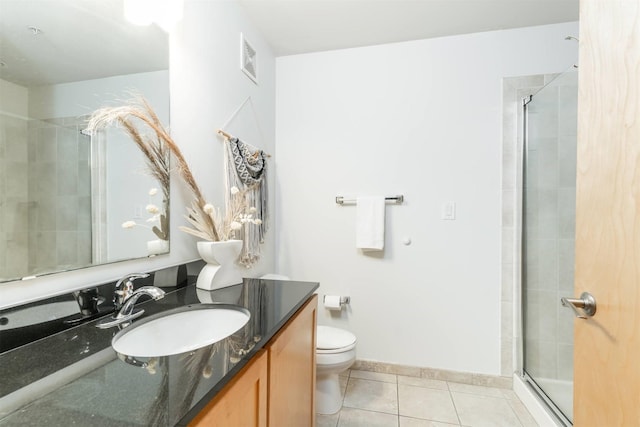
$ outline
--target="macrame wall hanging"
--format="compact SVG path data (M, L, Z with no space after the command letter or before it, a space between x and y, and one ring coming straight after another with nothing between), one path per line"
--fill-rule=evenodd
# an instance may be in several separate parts
M218 132L220 135L224 136L225 152L225 200L227 211L230 211L231 195L231 188L236 187L245 193L247 207L256 207L255 217L261 219L261 224L244 223L242 228L243 246L238 262L249 269L260 259L260 244L264 242L264 237L269 225L268 196L267 163L266 159L270 156L260 149L242 141L222 130L239 112L249 102L251 106L261 137L263 136L259 126L258 117L250 96L248 97L232 115Z

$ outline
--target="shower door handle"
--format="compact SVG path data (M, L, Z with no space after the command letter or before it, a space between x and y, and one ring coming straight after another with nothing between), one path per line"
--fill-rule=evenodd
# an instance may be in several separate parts
M596 300L591 294L587 292L583 292L580 296L580 298L569 298L565 297L561 298L561 302L563 306L568 307L572 309L576 317L583 319L594 316L596 312Z

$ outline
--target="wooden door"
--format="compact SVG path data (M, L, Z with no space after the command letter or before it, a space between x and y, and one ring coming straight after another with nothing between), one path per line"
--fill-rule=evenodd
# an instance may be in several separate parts
M640 0L580 0L580 27L576 249L575 297L587 290L596 298L597 307L595 316L586 320L575 319L574 390L574 425L578 427L593 426L640 426Z
M267 427L267 408L268 398L267 394L268 380L268 356L266 351L262 349L233 379L188 426L193 427L236 427Z
M270 427L315 427L316 338L317 295L314 295L281 330L271 341L269 347L269 384L268 423Z

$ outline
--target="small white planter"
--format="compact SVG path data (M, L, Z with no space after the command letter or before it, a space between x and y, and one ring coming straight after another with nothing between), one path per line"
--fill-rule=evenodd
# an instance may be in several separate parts
M153 240L147 242L147 247L148 255L151 256L156 255L165 254L169 252L169 242L166 240L157 239Z

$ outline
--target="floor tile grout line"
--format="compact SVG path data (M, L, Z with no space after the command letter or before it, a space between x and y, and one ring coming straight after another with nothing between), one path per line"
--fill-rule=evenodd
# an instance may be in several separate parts
M344 406L340 409L346 408L355 410L359 411L370 412L379 414L392 415L400 415L398 414L387 412L361 408L349 406Z
M396 389L397 409L397 417L396 419L397 427L400 427L400 404L399 387L399 383L397 374L395 375L396 381Z
M463 394L468 394L477 396L481 397L492 398L503 399L508 401L513 399L509 399L504 393L500 392L500 395L498 396L469 391L459 390L452 390L449 386L450 382L446 381L447 385L450 391ZM500 391L501 389L497 387L477 386L478 387L483 387L488 389ZM455 382L454 383L474 386L476 385L471 384L459 383Z
M449 383L447 382L448 391L449 395L450 398L455 411L458 422L458 425L461 426L462 424L459 413L458 414L458 409L455 402L453 398L452 392L449 387Z
M399 387L400 385L397 373L392 375L395 375L397 410L396 414L392 413L348 406L344 406L349 385L353 383L352 379L362 381L392 384L394 382L382 381L371 378L360 378L351 376L351 372L349 369L344 377L346 377L345 391L342 397L341 405L336 418L334 427L340 427L342 409L347 408L350 410L355 410L384 415L395 415L396 423L397 427L400 427L400 419L402 416L400 413L400 400ZM473 396L478 398L491 399L506 401L511 412L515 417L520 427L524 427L526 425L513 404L514 399L510 399L506 394L502 393L498 396L494 395L477 393L466 390L451 390L451 382L447 381L442 381L444 382L456 414L459 426L463 426L461 420L453 395L455 393L462 395ZM445 390L441 388L425 387L421 385L405 384L401 384L406 386L424 389ZM495 387L483 386L489 389L498 389ZM407 418L423 419L409 416Z
M395 382L385 381L380 379L372 378L368 378L356 377L358 376L352 378L354 379L359 380L371 381L380 382L384 383L393 384L393 383L398 384L398 383L397 374Z
M338 412L338 416L336 422L336 427L339 427L340 423L340 420L342 412L342 408L344 408L344 403L349 384L349 383L351 376L351 370L348 370L347 373L346 378L347 376L347 381L345 387L344 394L342 395L341 404L340 408Z
M512 401L507 400L507 403L509 407L514 414L516 418L519 422L520 423L520 427L524 427L525 424L520 416L513 406L511 402Z
M398 404L398 413L396 414L391 413L352 407L345 407L347 408L365 412L389 415L396 415L396 425L400 427L400 417L402 416L400 413L400 401L399 388L400 384L396 384L396 393ZM509 399L505 395L505 400L508 402L509 408L512 412L520 426L521 427L525 425ZM457 425L462 426L462 422L453 398L454 391L448 390L459 424ZM338 427L340 424L341 413L344 406L345 393L343 396L343 404L338 414L334 427ZM472 393L459 392L459 394L474 395L477 397L481 397L499 399L498 397L494 396L479 395ZM347 387L349 383L350 375L347 375ZM423 419L408 416L408 418L413 418L421 420Z
M460 422L460 425L462 425L460 418L458 414L457 408L455 405L455 401L452 395L454 393L470 395L482 398L488 398L501 399L498 397L484 395L480 395L471 393L467 393L459 391L450 391L450 392L454 406L456 409L456 413ZM517 421L518 421L519 425L518 427L524 427L524 424L521 418L511 403L513 401L504 397L502 400L506 401L507 405Z
M491 398L503 400L508 400L506 401L512 400L506 398L502 396L489 395L487 394L475 393L466 391L454 390L449 390L452 392L458 393L460 394L471 395L479 397L487 398Z

